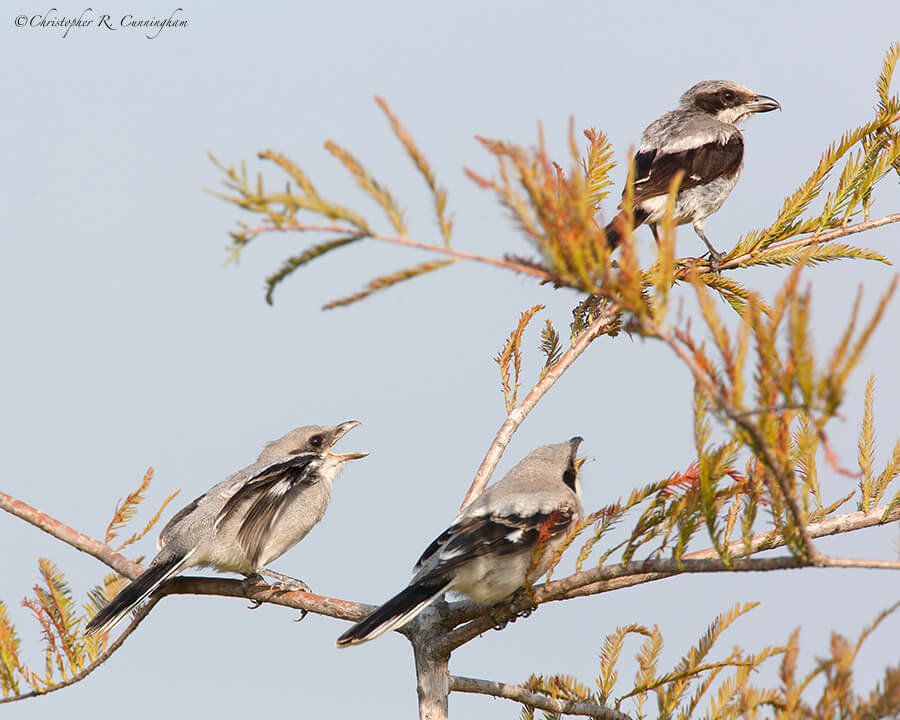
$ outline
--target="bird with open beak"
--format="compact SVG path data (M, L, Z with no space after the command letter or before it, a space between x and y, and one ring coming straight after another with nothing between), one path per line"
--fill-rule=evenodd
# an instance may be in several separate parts
M240 573L254 580L262 573L279 578L289 589L309 589L302 583L267 569L266 565L297 544L322 518L330 502L332 484L347 461L365 457L368 453L333 454L330 449L348 432L361 424L357 421L348 421L335 426L305 426L297 428L265 446L256 462L226 478L178 512L162 530L157 542L159 552L145 571L102 608L87 625L86 633L104 632L111 629L165 582L189 567L212 567L219 571Z

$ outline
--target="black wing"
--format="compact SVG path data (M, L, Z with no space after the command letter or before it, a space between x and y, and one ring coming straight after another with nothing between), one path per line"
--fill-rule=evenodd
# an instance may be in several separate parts
M283 498L296 487L313 485L318 479L311 466L320 455L309 453L290 457L267 467L258 475L250 479L226 502L216 519L216 526L229 520L242 508L246 508L237 537L252 566L256 567L267 537L283 506Z
M488 554L507 555L535 548L543 531L548 539L566 533L576 511L571 507L565 506L549 512L526 515L511 514L505 515L481 515L464 519L450 527L430 544L416 564L416 571L435 556L440 558L434 574L441 574L458 566L471 559Z
M744 151L743 136L737 131L724 142L715 141L677 152L661 152L655 149L638 153L634 159L635 204L649 198L667 194L673 178L680 171L685 172L679 188L684 189L706 184L720 177L735 173L741 166Z

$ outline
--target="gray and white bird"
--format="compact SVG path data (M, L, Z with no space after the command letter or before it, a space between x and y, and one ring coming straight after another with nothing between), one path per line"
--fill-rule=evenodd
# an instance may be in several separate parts
M368 453L333 454L329 449L360 422L349 421L335 426L303 426L266 445L255 463L229 476L179 511L162 530L157 541L158 553L147 569L98 612L85 628L88 634L110 630L165 582L189 567L212 567L219 571L240 573L254 579L261 572L288 579L264 567L298 543L322 518L330 502L332 485L346 461L365 457Z
M504 600L547 571L554 551L559 548L569 530L583 515L579 469L576 453L582 438L576 437L566 442L537 448L522 460L501 480L488 488L461 511L451 526L429 545L415 566L413 579L408 586L338 638L337 647L346 647L376 638L409 622L446 591L460 591L481 604L492 605ZM547 542L542 554L534 559L535 550L541 537Z
M712 80L697 83L681 96L678 108L663 115L646 128L633 162L634 190L633 208L635 227L647 222L658 242L656 224L664 218L670 184L678 172L684 172L675 202L674 217L676 224L692 223L695 231L709 249L711 266L716 270L723 255L715 250L704 233L706 218L720 208L736 184L743 166L744 148L743 135L737 126L753 114L780 109L780 104L772 98L755 92L735 82ZM608 243L613 249L618 245L624 232L625 216L621 211L605 228Z

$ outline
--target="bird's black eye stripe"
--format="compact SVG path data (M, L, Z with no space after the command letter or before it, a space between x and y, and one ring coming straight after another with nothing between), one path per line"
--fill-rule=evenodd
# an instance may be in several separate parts
M572 462L564 472L562 478L564 483L568 486L574 491L576 490L576 485L577 471Z

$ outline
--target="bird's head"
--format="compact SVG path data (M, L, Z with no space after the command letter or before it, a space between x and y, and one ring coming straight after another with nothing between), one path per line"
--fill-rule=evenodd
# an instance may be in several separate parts
M708 80L696 84L681 96L680 107L684 109L697 110L707 113L722 122L736 125L755 113L767 112L781 108L780 104L769 96L758 94L746 87L735 82L719 80Z
M362 423L355 421L348 421L335 426L322 426L312 425L300 427L290 431L280 438L266 445L259 457L259 461L273 461L279 458L304 453L325 454L348 432ZM343 456L346 460L364 457L368 453L351 453Z

